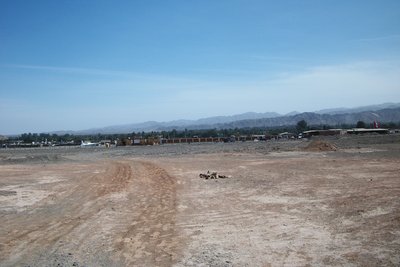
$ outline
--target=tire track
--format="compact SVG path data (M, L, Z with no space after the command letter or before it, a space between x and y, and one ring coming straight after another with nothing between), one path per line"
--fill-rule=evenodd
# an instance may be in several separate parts
M29 265L33 266L48 265L48 261L53 258L56 251L68 249L74 252L77 248L68 248L68 244L59 245L62 240L89 240L82 243L86 245L92 243L96 244L99 234L90 229L94 222L105 207L111 194L125 190L132 177L131 167L128 163L110 162L106 164L72 165L66 165L64 172L68 169L83 170L79 175L71 175L61 183L55 184L47 190L53 192L48 197L30 207L25 212L2 215L2 234L0 238L0 265L10 266L19 265ZM80 232L76 229L88 228L87 232ZM42 170L34 170L39 178ZM29 176L31 173L25 173L21 176ZM55 172L59 173L60 169L56 167ZM98 172L99 167L105 171Z
M170 266L177 262L182 238L178 238L176 227L177 198L176 194L177 186L176 179L168 174L165 170L152 163L141 161L126 161L120 161L65 165L63 169L55 168L54 172L64 171L69 173L69 177L56 185L48 188L50 195L20 214L10 214L2 218L4 222L10 224L1 228L4 235L0 236L0 266L70 266L74 263L87 266ZM36 176L40 177L41 172L39 168ZM76 170L75 175L70 169Z
M154 164L147 162L140 162L135 164L134 183L134 191L135 209L138 213L128 227L116 241L115 246L119 253L124 259L124 265L151 266L171 266L176 260L178 256L179 244L175 227L176 223L176 208L177 204L176 189L176 180L165 171Z

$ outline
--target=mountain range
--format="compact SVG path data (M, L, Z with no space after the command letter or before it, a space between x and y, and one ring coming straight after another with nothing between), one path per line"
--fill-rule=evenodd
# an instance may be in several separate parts
M78 131L58 131L52 133L63 134L67 133L74 134L94 134L98 133L105 134L159 131L177 129L175 130L194 129L210 129L214 128L218 129L231 128L262 127L272 127L296 125L298 121L304 120L310 125L324 125L339 126L342 124L354 124L358 121L363 121L367 123L373 122L374 120L382 122L400 122L400 103L386 103L384 104L358 107L356 108L342 108L328 109L311 112L306 112L300 113L295 111L284 115L274 112L259 113L251 112L229 116L219 116L199 119L197 120L177 120L166 122L149 121L141 123L118 125L90 129Z

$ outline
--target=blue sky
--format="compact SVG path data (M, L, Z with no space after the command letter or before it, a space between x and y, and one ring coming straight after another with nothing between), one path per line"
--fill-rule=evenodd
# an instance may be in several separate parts
M400 102L400 1L234 1L76 1L35 1L1 0L0 6L0 134L10 134L59 130L77 130L111 125L140 122L149 120L164 121L179 119L194 119L218 115L231 115L250 111L287 113L291 111L312 111L326 108L351 107L388 102Z

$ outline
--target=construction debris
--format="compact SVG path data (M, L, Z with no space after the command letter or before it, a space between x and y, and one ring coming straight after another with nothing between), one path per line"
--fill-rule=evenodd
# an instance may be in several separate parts
M329 142L316 140L317 141L312 141L305 149L305 150L310 151L337 151L337 147Z
M207 173L206 174L200 173L199 176L200 178L207 179L216 179L221 178L219 179L226 178L230 178L229 176L218 174L217 172L213 172L207 171Z

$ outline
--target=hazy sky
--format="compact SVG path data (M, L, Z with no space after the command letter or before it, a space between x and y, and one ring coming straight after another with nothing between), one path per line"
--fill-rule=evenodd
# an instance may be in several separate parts
M152 120L196 119L216 115L231 115L250 111L287 113L291 111L312 111L326 108L351 107L388 102L400 102L400 1L337 1L308 1L197 0L165 1L83 1L77 0L51 1L0 0L0 134L9 134L58 130L75 130Z

